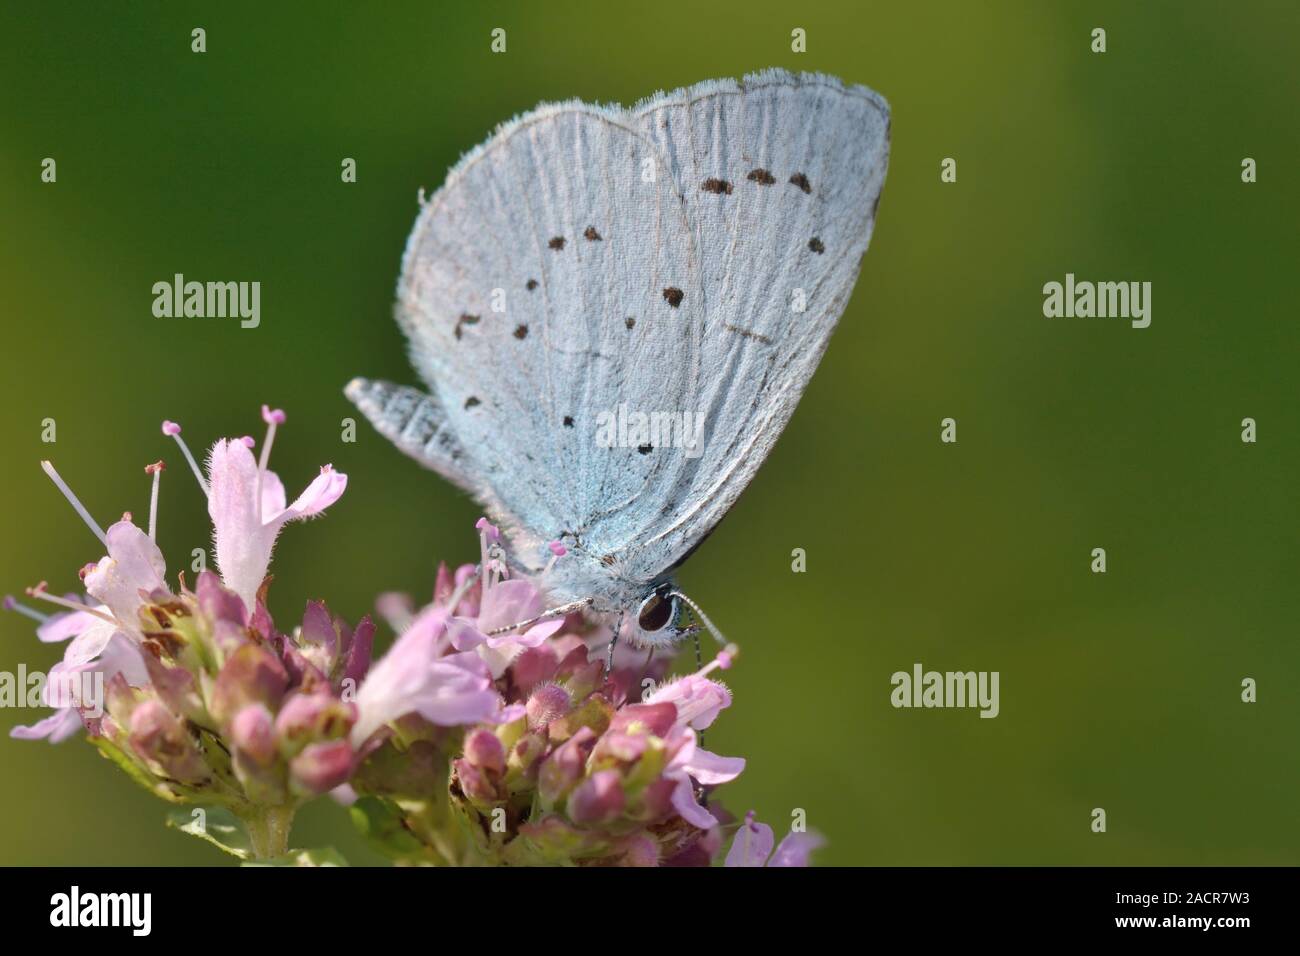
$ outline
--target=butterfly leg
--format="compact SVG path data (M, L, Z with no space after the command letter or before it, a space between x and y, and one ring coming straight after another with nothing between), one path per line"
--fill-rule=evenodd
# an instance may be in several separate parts
M534 625L545 619L560 616L565 616L576 611L583 610L592 604L593 599L587 598L549 609L534 617L527 620L496 628L487 632L486 636L497 636Z
M612 671L613 659L614 651L620 634L624 616L624 611L620 610L613 632L611 639L607 647L606 663L605 668L605 677L608 678Z

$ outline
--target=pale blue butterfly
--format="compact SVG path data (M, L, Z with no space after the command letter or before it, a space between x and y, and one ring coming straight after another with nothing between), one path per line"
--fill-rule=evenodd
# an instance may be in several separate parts
M889 110L878 93L825 76L770 70L737 80L718 80L654 97L629 110L573 102L545 105L506 124L452 169L443 188L423 204L405 250L395 313L429 392L356 378L345 391L381 433L410 455L472 494L502 527L509 560L558 604L543 617L584 608L614 623L614 638L656 648L699 629L681 627L680 601L721 639L699 607L672 584L671 574L715 527L753 477L793 413L851 293L872 232L889 153ZM548 563L553 538L569 549L564 559Z

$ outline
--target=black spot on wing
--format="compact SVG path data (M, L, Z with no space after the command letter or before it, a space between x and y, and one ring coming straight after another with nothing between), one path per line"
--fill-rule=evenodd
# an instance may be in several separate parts
M602 237L598 231L592 226L588 226L583 234L584 238L589 241L602 241Z
M730 195L733 190L732 184L725 180L717 178L709 178L704 181L701 186L702 191L720 195Z
M766 169L758 168L753 170L747 175L747 179L763 186L768 186L773 185L776 181L775 177Z
M805 193L810 194L812 190L811 185L805 174L799 172L792 175L789 180L790 183L795 185Z
M812 252L819 254L824 253L825 249L824 245L818 237L814 237L809 240L808 247Z
M549 240L548 247L553 250L558 251L563 250L565 246L565 239L559 235Z
M663 297L671 307L675 308L679 307L685 295L681 289L674 287L668 287L663 290Z
M522 340L526 338L528 334L528 326L525 324L519 324L514 330L513 334L516 339Z
M478 324L480 320L479 315L462 314L458 319L454 331L454 336L459 341L462 337L464 327Z
M529 292L535 290L538 286L538 281L530 278L526 283L526 288Z

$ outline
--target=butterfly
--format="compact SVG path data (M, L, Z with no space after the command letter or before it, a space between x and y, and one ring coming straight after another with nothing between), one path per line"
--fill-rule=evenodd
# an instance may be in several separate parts
M854 286L873 229L889 157L889 106L878 93L822 75L769 70L656 95L629 109L572 102L544 105L501 126L489 140L464 156L438 192L424 200L404 253L395 311L414 366L430 391L358 378L345 391L378 430L406 453L474 496L501 527L508 561L558 604L549 615L582 608L613 622L613 639L654 649L700 629L684 625L683 604L721 641L721 635L697 604L675 587L671 576L728 512L773 447L817 366ZM553 539L568 549L564 559L550 562Z

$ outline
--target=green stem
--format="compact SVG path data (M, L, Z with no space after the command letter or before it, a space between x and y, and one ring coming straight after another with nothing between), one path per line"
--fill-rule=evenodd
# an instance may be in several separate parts
M283 807L261 807L253 809L242 819L249 837L254 860L269 860L285 855L289 850L288 842L295 811L293 805Z

